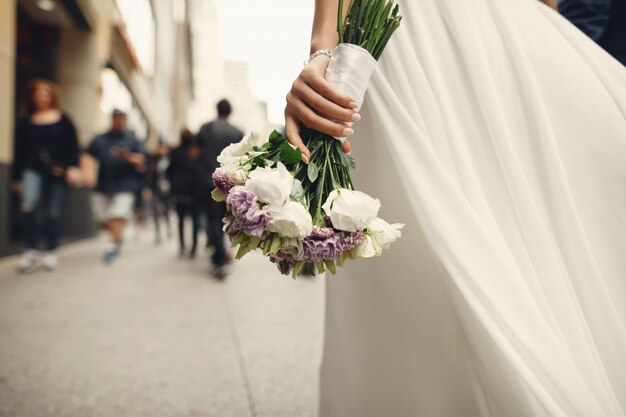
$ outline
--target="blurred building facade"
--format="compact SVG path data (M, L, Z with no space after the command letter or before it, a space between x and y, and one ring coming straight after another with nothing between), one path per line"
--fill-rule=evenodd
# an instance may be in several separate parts
M239 126L245 131L253 130L264 135L269 134L270 126L268 119L266 103L256 99L249 86L249 67L247 62L235 61L224 61L224 81L226 96L231 100L234 110L232 118L232 123Z
M248 67L247 62L229 61L223 59L219 48L219 27L218 10L212 0L189 0L188 4L192 37L192 54L194 58L194 99L190 111L189 124L191 129L196 130L204 123L217 117L215 106L220 99L225 98L229 100L233 106L233 111L231 122L246 132L252 130L264 133L269 133L270 125L268 121L266 104L255 98L249 86Z
M116 106L128 112L130 129L151 149L158 141L175 142L182 127L187 125L189 104L194 100L194 71L189 1L183 0L1 0L0 8L0 256L14 251L21 246L19 239L19 212L16 196L9 194L9 184L14 145L14 126L20 115L21 92L30 78L47 77L60 85L63 99L63 110L74 120L82 146L86 145L94 135L108 128L110 111ZM94 231L86 190L72 190L68 197L64 231L66 236L83 236Z

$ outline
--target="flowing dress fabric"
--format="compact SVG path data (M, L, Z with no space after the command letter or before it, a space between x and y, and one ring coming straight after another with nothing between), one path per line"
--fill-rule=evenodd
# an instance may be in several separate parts
M381 199L386 220L406 222L403 239L380 259L349 265L336 277L328 277L326 331L321 389L321 417L445 417L504 416L626 417L626 202L626 69L557 13L535 0L408 0L401 3L405 20L379 64L366 99L365 119L353 141L357 163L356 185Z

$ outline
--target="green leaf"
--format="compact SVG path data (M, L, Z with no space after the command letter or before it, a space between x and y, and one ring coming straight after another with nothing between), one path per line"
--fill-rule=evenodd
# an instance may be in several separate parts
M314 162L310 162L307 169L307 175L310 182L313 183L315 182L319 175L319 171L320 169L318 165Z
M331 273L332 275L336 275L336 267L335 262L326 260L324 263L326 267Z
M271 244L269 253L271 256L275 256L279 250L282 244L282 240L280 236L276 234L273 238Z
M268 255L270 251L272 243L272 235L271 235L267 237L264 243L263 251L264 255Z
M211 192L211 196L215 202L222 202L226 201L226 197L228 197L222 191L217 188L216 188Z
M280 161L284 163L289 165L298 163L301 159L301 153L300 149L291 145L287 141L281 145L280 157Z
M257 236L252 236L250 239L249 246L251 249L252 250L257 249L259 246L261 242L262 238Z
M275 130L270 134L269 140L269 144L270 143L273 145L277 145L284 141L285 139L281 133Z
M339 151L340 158L342 165L346 166L352 169L356 169L356 164L354 161L354 159L347 155L342 151L340 153Z
M239 260L248 253L258 248L259 242L260 244L261 238L259 237L247 237L241 244L236 255L236 259Z
M231 247L234 247L241 244L249 239L249 237L242 232L240 232L231 242Z
M295 279L299 276L303 269L305 265L305 262L303 261L297 261L294 266L292 274L293 279Z

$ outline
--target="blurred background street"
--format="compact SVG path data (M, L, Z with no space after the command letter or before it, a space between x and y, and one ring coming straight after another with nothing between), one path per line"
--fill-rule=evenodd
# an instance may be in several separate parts
M177 258L174 240L155 247L152 235L147 232L138 239L131 238L125 243L124 256L113 267L98 263L101 243L98 238L67 246L60 254L61 267L55 272L39 271L27 276L15 274L16 257L0 260L0 417L84 417L89 416L176 417L317 416L318 377L323 331L323 280L306 278L296 281L280 276L272 265L259 256L252 256L234 266L231 276L221 282L206 276L207 258L201 255L193 262Z
M224 259L210 258L221 237L205 250L213 225L221 225L221 216L210 214L211 166L215 164L216 139L206 127L212 120L236 133L229 142L252 130L265 134L282 127L284 98L308 53L313 4L309 1L191 0L0 0L0 417L171 417L316 416L322 340L323 280L310 278L296 281L283 277L267 260L255 255L223 268ZM184 244L179 238L179 219L186 233Z

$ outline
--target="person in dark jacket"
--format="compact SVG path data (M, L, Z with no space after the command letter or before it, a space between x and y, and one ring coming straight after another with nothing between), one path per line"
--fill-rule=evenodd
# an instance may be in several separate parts
M207 221L209 242L215 249L212 257L213 271L214 275L220 279L224 278L226 271L225 266L229 263L228 254L224 245L223 218L226 212L226 204L213 201L210 197L210 193L213 188L211 175L218 166L217 158L224 148L241 140L244 135L242 131L232 125L228 121L232 111L230 103L224 99L217 104L218 119L202 126L198 136L199 145L202 149L206 170Z
M79 146L75 128L70 118L61 111L59 90L55 84L45 79L34 79L28 85L26 99L26 117L17 124L12 188L14 192L21 194L21 207L24 223L25 250L19 262L18 271L22 273L34 272L42 263L49 270L54 270L58 265L56 250L59 244L64 197L68 183L75 185L80 181L79 160ZM47 207L46 216L47 250L42 258L38 250L38 231L37 210L43 204Z
M146 187L150 192L150 214L152 217L155 233L155 242L158 246L162 241L162 226L164 225L167 238L172 238L172 233L169 218L170 203L171 199L169 182L167 178L166 170L168 165L168 161L171 151L170 147L160 138L159 144L156 148L148 157L146 173Z
M563 0L559 2L559 9L562 15L564 16L595 41L624 65L626 65L626 0Z
M180 145L170 152L170 163L166 172L167 178L170 184L170 196L175 204L178 221L180 255L184 256L186 248L184 225L186 217L192 220L192 242L189 254L192 259L196 254L201 211L206 199L204 194L206 190L205 181L205 168L202 158L202 154L194 136L187 128L181 132Z

